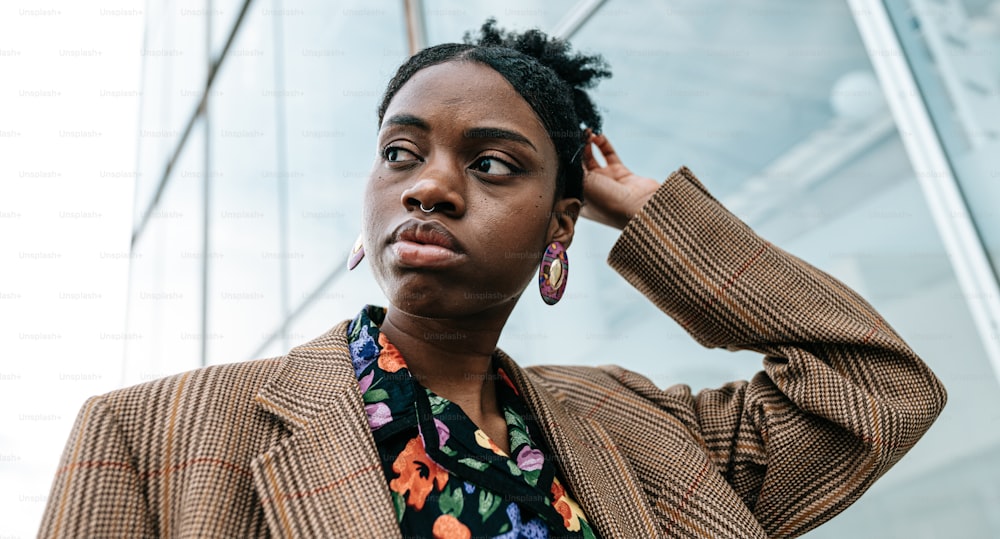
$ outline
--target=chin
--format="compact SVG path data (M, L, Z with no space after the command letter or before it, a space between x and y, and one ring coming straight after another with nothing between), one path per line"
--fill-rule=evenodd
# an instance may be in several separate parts
M511 311L522 293L506 295L489 295L477 294L468 290L433 288L406 287L391 291L385 291L391 306L410 315L426 318L454 318L474 316L492 311Z
M488 314L510 313L529 283L533 282L533 274L521 279L511 280L509 276L499 275L481 276L470 283L467 276L455 272L401 271L384 273L376 270L375 275L376 281L392 307L411 315L427 318L457 318Z

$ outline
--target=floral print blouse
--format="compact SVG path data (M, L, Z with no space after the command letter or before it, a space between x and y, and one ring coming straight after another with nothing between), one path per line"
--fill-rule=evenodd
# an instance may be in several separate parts
M378 329L387 311L382 307L366 306L348 326L350 353L397 516L403 537L537 539L556 537L589 538L597 537L578 504L570 497L556 475L557 469L540 444L540 428L533 420L513 383L502 369L496 367L497 398L506 419L511 455L505 453L456 405L423 387L410 374L400 353Z

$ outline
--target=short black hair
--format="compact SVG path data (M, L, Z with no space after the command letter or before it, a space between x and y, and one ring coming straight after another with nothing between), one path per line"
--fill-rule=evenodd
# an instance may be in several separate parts
M495 19L490 18L481 26L478 37L466 32L462 43L439 44L419 51L400 66L388 85L378 108L378 124L380 128L389 103L404 84L421 69L450 61L474 61L492 68L504 77L531 107L540 119L554 144L559 159L556 181L556 198L583 198L583 172L581 161L587 128L596 134L601 130L601 116L585 90L594 86L599 79L612 76L602 56L571 53L569 42L551 37L536 29L516 33L497 28Z

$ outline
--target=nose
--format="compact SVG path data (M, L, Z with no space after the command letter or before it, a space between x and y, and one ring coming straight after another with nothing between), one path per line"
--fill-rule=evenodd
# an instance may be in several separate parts
M408 210L415 211L420 210L442 212L456 218L464 214L466 207L464 193L464 170L457 164L446 158L427 159L425 166L421 168L417 181L401 193L401 202Z

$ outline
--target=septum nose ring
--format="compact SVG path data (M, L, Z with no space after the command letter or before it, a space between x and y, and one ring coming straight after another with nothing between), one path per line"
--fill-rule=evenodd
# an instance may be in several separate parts
M420 210L424 212L425 213L431 213L436 210L435 209L436 204L431 206L430 208L425 208L421 202L419 205Z

